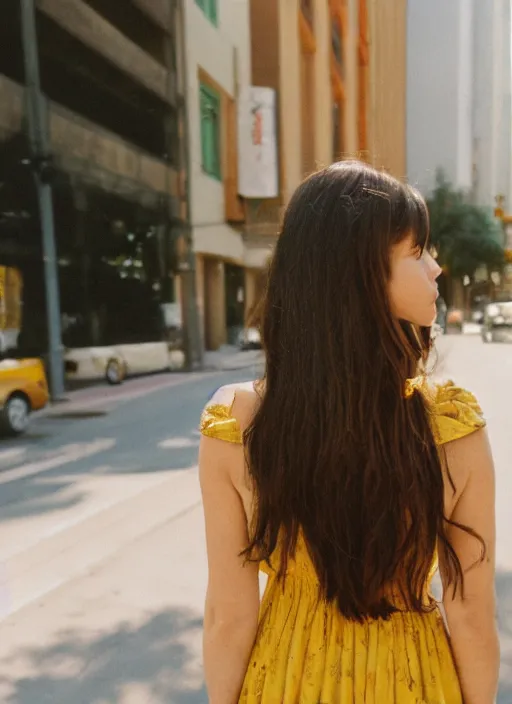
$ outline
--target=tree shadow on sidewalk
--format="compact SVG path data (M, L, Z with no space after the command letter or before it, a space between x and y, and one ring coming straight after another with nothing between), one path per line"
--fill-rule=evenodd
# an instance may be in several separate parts
M122 624L113 631L103 633L94 639L87 638L82 631L61 632L56 641L50 645L19 650L0 663L0 672L14 672L20 667L34 674L20 678L0 674L0 690L7 692L1 699L6 704L115 704L127 701L134 704L207 704L207 696L202 681L195 644L199 640L203 621L187 609L168 609L153 615L139 627L129 624Z
M20 649L0 661L0 689L3 704L117 704L126 701L134 704L207 704L207 696L202 681L198 659L198 646L203 620L190 610L173 608L153 614L140 625L122 623L114 629L92 638L78 630L63 631L50 645ZM498 598L499 627L502 644L502 670L498 704L512 704L512 572L498 572L496 581ZM31 674L21 677L15 675L21 668Z

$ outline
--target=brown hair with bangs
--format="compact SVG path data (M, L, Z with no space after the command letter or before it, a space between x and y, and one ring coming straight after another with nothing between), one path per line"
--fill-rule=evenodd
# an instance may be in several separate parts
M251 542L244 554L250 559L269 560L278 545L282 550L280 565L274 565L282 578L296 547L299 533L303 535L326 599L335 601L341 613L349 618L388 617L397 607L385 596L388 585L397 584L408 608L420 611L428 607L423 598L438 544L443 545L450 584L463 587L462 567L446 536L443 474L425 400L419 392L406 400L404 390L407 379L416 375L430 351L430 331L393 318L388 297L391 247L413 233L419 248L426 247L429 225L426 204L414 189L359 162L342 162L312 175L297 189L288 207L269 273L268 287L261 315L262 337L267 360L261 403L244 437L249 471L256 491L257 505Z

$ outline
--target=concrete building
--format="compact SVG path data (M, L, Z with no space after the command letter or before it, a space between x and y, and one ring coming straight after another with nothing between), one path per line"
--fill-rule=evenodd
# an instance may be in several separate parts
M182 139L184 116L179 66L178 3L170 0L135 0L119 3L115 0L36 0L38 51L50 148L48 156L53 187L64 345L85 346L159 340L163 337L162 304L175 301L176 277L175 242L183 233L187 218ZM24 104L24 77L19 0L3 0L0 14L0 265L17 267L23 279L23 323L20 338L23 349L39 354L47 348L39 216L33 183Z
M190 187L193 239L196 262L197 295L206 349L215 349L226 343L235 341L237 331L244 326L246 284L255 268L260 270L265 264L264 257L249 256L244 243L243 228L245 217L244 203L238 195L237 170L237 113L239 92L250 85L251 73L249 0L187 0L185 4L186 30L185 34L187 63L187 97L189 108Z
M407 169L409 179L428 195L435 185L436 171L441 168L454 186L471 192L474 202L493 209L496 197L504 196L506 209L512 207L510 168L511 157L511 21L509 0L428 0L409 0L408 22L407 93Z

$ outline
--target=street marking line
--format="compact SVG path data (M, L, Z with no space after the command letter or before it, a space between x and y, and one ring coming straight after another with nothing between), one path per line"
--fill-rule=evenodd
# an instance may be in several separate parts
M88 443L79 443L72 445L65 446L64 452L46 460L29 463L7 471L0 474L0 485L25 478L31 476L56 468L65 464L83 459L100 452L110 449L116 445L116 439L99 439Z
M158 443L158 447L164 449L178 449L193 448L197 447L199 443L197 439L192 439L185 437L176 437L172 438L169 438Z
M23 456L27 453L27 450L24 446L19 448L10 448L0 451L0 464L9 463L13 461L18 459Z

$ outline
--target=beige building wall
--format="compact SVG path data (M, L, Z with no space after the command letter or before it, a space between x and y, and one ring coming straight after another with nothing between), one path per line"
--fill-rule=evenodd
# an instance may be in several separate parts
M311 58L311 84L306 85L307 95L304 90L305 63L299 27L300 0L261 0L252 0L253 78L258 85L269 85L279 90L280 157L282 176L282 200L284 205L304 176L304 139L312 135L315 168L319 168L331 162L333 157L333 90L331 76L332 10L342 6L346 19L343 38L344 54L343 82L344 86L343 152L345 157L363 157L399 177L404 177L406 168L406 22L407 0L310 0L314 13L313 28L315 48ZM368 65L363 69L364 79L360 75L361 45L366 41L368 45ZM362 119L366 120L367 152L361 153L360 124ZM308 114L303 104L313 100L311 125L303 125L304 115ZM365 115L361 117L360 80L366 85ZM367 37L362 37L362 29L364 12L367 17ZM279 72L276 77L276 59Z
M346 95L345 106L345 153L347 157L355 157L359 155L360 147L358 137L358 62L359 40L359 0L346 0L347 24L347 32L345 40L345 91Z
M299 0L277 0L279 4L279 13L278 17L279 29L279 73L280 151L282 179L282 196L285 204L302 179L302 162L301 77L300 42L298 24Z
M333 93L330 73L331 59L331 20L329 3L324 0L315 0L314 7L314 30L316 42L316 51L314 57L314 148L316 168L322 168L331 163L333 158Z
M280 201L267 208L268 219L247 224L246 239L258 247L260 239L267 238L268 250L272 249L279 226L279 205L284 208L296 188L310 171L327 165L334 160L334 104L343 105L343 114L336 156L341 152L345 158L362 157L398 176L405 174L405 54L406 0L308 0L312 19L301 13L302 0L251 0L251 35L252 81L254 85L274 87L278 93L278 131L280 178ZM341 23L343 67L336 61L332 44L334 21ZM255 293L253 274L248 272L245 280L248 309Z
M331 2L327 0L311 0L314 12L313 30L315 46L314 53L305 57L299 30L300 0L278 0L279 85L280 129L280 152L282 175L282 200L285 205L309 169L304 170L304 148L311 147L312 155L306 153L306 163L311 162L313 168L321 168L333 161L333 106L331 30ZM358 128L358 66L359 38L359 0L340 0L345 6L347 21L343 39L344 51L344 73L343 78L345 93L343 151L346 158L359 155ZM304 126L303 121L310 111L310 124ZM311 81L304 89L304 76L310 77ZM312 145L304 145L304 139L312 139ZM253 52L253 66L258 61ZM266 75L272 73L267 68ZM269 0L260 0L265 4Z
M407 79L406 68L407 0L367 0L368 8L370 50L369 79L368 127L370 160L373 165L384 169L398 178L406 178L406 101Z

